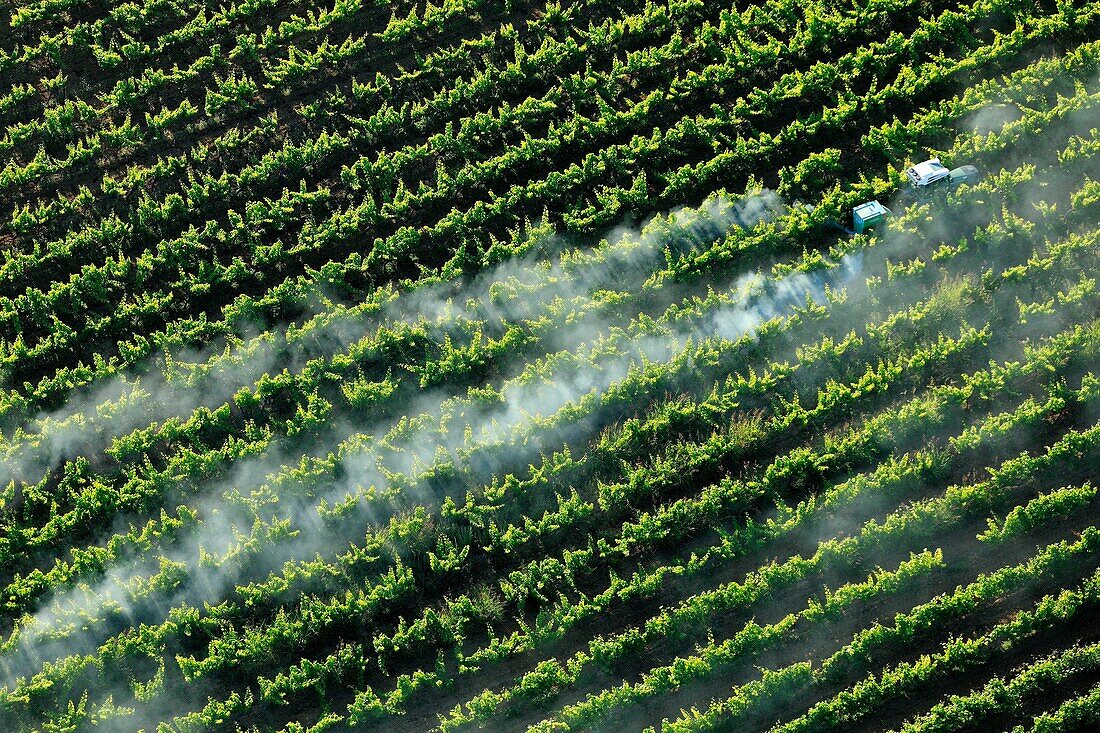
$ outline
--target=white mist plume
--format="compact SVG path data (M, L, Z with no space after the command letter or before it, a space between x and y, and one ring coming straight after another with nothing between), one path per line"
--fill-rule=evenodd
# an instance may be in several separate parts
M637 235L619 228L596 250L570 253L550 262L524 261L503 263L459 289L444 283L391 300L383 314L388 322L432 317L431 323L445 324L455 317L491 316L505 321L529 317L554 299L587 296L603 288L639 287L664 257L664 248L672 239L677 246L704 246L727 233L735 225L750 227L782 208L777 197L768 190L733 203L723 198L710 199L699 209L682 209L653 221ZM171 384L162 385L158 395L141 384L118 380L102 386L42 422L49 428L35 445L53 463L88 449L89 440L81 430L93 422L98 439L146 423L158 412L187 409L188 392ZM501 442L514 427L534 414L546 415L580 396L622 379L640 356L655 361L667 358L673 345L668 338L639 339L619 358L558 378L554 384L519 385L504 391L504 404L485 410L469 404L463 415L479 441ZM37 613L34 621L23 628L20 645L29 661L44 658L46 630L97 607L121 606L128 617L136 615L128 599L134 578L155 573L160 568L140 560L130 560L113 567L99 583L60 594ZM256 518L236 505L216 497L195 503L203 522L199 530L166 553L166 559L193 567L200 548L209 552L224 551L242 531L245 535ZM266 334L242 348L212 361L220 366L225 361L237 371L206 367L200 379L213 381L216 388L207 390L195 401L210 405L229 397L243 378L254 378L270 369L275 358L285 358L285 349L278 348L273 334ZM275 451L238 462L221 483L238 496L262 486L293 462ZM307 342L343 346L362 336L364 327L341 315L319 318ZM441 448L456 456L463 441L461 432L450 431L426 441L421 437L407 441L405 456L430 465ZM237 576L213 582L205 568L195 568L192 578L202 578L200 600L222 597ZM406 410L409 415L440 413L444 405L453 410L449 394L427 394ZM351 454L344 467L354 475L365 477L363 455ZM523 297L506 299L494 295L504 287L523 289ZM368 443L383 437L392 426L385 425L368 432ZM313 505L289 512L300 517L317 516ZM386 485L385 473L376 473L378 486ZM299 557L305 548L280 554ZM292 336L303 340L304 328Z
M493 472L527 461L535 448L516 441L517 432L590 394L601 394L645 361L666 362L694 342L715 336L733 340L753 331L760 324L808 301L824 303L827 289L847 283L860 270L860 255L851 255L834 268L775 279L756 272L736 281L732 303L704 316L701 322L680 324L663 332L629 337L607 356L578 360L549 378L515 381L501 390L502 403L486 406L463 399L425 396L410 414L425 414L422 427L382 446L387 431L382 428L363 441L364 449L350 452L342 458L346 481L333 483L312 501L282 495L272 509L273 517L290 518L301 532L293 540L265 545L264 560L274 568L286 560L330 553L355 533L344 527L328 527L320 520L315 501L344 499L357 486L388 489L391 475L438 463L439 458L459 465L470 450L507 445L505 462L482 469ZM104 634L86 633L77 640L55 633L77 618L102 616L106 609L119 608L128 624L164 614L167 609L185 602L195 605L220 600L241 580L241 569L231 562L216 569L199 567L199 549L225 551L238 535L246 535L255 517L234 507L209 503L199 509L205 518L202 526L164 554L167 560L185 565L187 573L185 584L162 597L133 599L134 578L153 576L160 568L152 562L136 561L110 570L104 579L86 590L76 590L55 599L20 628L16 652L1 661L9 670L9 678L59 654L91 650ZM417 499L430 502L439 498L418 494Z
M680 208L633 236L624 226L613 230L595 251L572 251L552 260L539 260L529 255L497 265L464 283L435 283L403 294L388 292L365 307L332 306L304 324L262 334L215 354L193 351L158 354L163 367L137 377L122 376L82 389L61 408L39 415L16 431L0 459L0 488L13 482L34 484L72 458L102 452L115 438L174 417L183 418L202 407L213 408L225 403L238 389L248 386L273 369L299 372L308 360L346 351L350 345L382 328L402 323L425 325L435 339L460 334L462 323L485 318L491 328L530 317L555 300L586 297L603 288L637 288L664 257L663 245L672 238L677 245L705 246L738 225L747 229L783 209L775 193L767 189L734 201L721 197L710 198L698 209Z

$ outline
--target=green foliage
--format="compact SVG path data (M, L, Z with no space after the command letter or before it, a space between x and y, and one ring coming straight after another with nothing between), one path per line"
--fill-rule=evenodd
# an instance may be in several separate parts
M733 9L701 1L529 3L235 0L218 6L181 0L108 4L21 0L0 20L0 189L9 205L0 225L0 668L0 730L311 731L404 727L613 729L672 715L660 729L846 730L901 702L909 732L1024 724L1041 731L1096 727L1095 646L1084 638L1098 600L1094 468L1100 462L1095 131L1100 10L1092 3L889 1L841 7L770 0ZM834 225L861 200L895 201L904 165L931 155L980 167L983 179L921 206L897 205L889 228L875 237L842 237Z
M1079 487L1065 487L1049 493L1041 494L1024 505L1017 506L1000 522L990 518L988 530L978 535L978 539L989 542L1001 542L1058 520L1068 518L1086 508L1095 498L1097 490L1089 484Z

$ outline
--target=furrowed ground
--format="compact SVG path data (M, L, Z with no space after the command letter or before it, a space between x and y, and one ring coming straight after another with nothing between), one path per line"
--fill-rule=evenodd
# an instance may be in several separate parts
M1100 6L1082 0L653 2L374 2L6 1L0 15L0 727L4 731L750 731L1088 731L1100 725ZM904 167L932 156L980 168L982 180L918 203L901 197ZM877 197L894 210L887 228L853 237L836 231L854 205Z

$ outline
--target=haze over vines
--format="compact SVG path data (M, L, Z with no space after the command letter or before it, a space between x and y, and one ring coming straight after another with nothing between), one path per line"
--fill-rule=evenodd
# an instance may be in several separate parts
M577 0L573 2L302 0L6 0L0 21L0 730L25 732L622 731L1084 731L1100 729L1100 31L1100 5L1082 0L757 0ZM926 196L908 192L904 168L929 158L978 168L980 177ZM855 235L851 209L876 199L892 210L886 225Z

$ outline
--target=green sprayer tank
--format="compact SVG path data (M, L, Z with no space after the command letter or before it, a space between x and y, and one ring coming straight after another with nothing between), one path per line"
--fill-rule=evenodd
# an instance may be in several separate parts
M854 233L861 234L868 230L876 228L881 225L892 212L878 201L874 200L856 206L852 211Z

